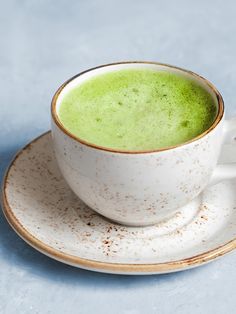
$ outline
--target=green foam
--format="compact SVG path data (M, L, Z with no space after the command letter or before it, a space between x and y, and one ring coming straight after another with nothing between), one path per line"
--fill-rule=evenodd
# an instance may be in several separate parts
M94 77L84 82L68 92L63 98L59 110L59 118L66 129L85 141L108 148L126 150L153 150L183 143L199 135L211 126L217 114L217 109L212 97L209 93L193 80L178 74L168 72L145 69L125 69L102 74Z

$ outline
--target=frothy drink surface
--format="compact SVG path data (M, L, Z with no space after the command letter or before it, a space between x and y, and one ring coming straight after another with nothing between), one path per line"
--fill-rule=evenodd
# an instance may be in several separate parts
M162 71L157 71L146 69L125 69L99 75L89 79L68 92L63 98L59 110L59 119L67 130L85 141L101 146L113 149L137 151L142 150L153 150L183 143L199 135L211 126L215 119L217 112L216 105L208 92L195 81L178 74Z

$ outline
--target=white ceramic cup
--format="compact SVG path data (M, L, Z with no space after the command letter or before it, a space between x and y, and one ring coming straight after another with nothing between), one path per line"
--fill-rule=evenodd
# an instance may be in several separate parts
M63 84L55 94L52 100L52 135L56 157L63 176L75 194L96 212L121 224L140 226L154 224L172 215L180 208L195 198L208 184L236 176L236 164L216 165L223 141L233 141L236 128L236 120L224 121L224 106L222 97L215 87L207 80L192 72L168 65L151 62L122 62L97 67L78 74ZM94 76L104 73L128 68L144 68L177 73L195 80L205 88L211 95L218 108L218 114L212 126L200 135L185 143L171 147L149 151L132 152L105 148L85 141L77 137L65 129L58 116L58 110L64 95L74 87Z

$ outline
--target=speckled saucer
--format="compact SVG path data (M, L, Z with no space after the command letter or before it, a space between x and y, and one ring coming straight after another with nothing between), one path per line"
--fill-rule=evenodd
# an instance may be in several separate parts
M28 243L41 252L59 261L82 268L109 273L126 274L148 274L173 272L201 265L214 259L236 248L236 181L226 181L208 189L192 202L178 211L175 216L168 220L154 226L139 228L122 226L111 222L94 212L80 201L69 188L63 179L56 164L51 143L51 135L49 131L33 141L17 154L6 174L4 183L2 200L4 213L8 221L15 231ZM236 149L232 146L226 146L221 159L228 160L231 155L236 161Z

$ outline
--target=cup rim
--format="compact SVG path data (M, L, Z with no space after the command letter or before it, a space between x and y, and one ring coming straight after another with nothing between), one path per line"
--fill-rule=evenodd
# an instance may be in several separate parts
M114 153L125 154L141 154L161 152L166 151L187 145L197 141L205 136L213 130L219 123L222 119L224 114L224 102L222 97L220 93L214 85L209 81L200 75L196 73L186 69L168 64L151 61L120 61L122 62L117 62L105 64L90 68L77 74L66 81L58 88L53 97L51 103L51 116L53 120L59 129L65 134L71 138L84 145L95 149ZM117 65L121 65L124 64L148 64L162 66L172 69L178 70L188 74L201 81L209 87L215 95L217 100L218 106L218 112L216 117L214 121L209 128L197 136L193 138L188 141L176 145L168 146L163 148L147 150L139 150L135 151L131 150L116 149L97 145L82 139L74 134L67 130L61 122L58 115L56 111L57 100L60 94L65 87L72 81L80 76L84 74L100 68L112 66Z

